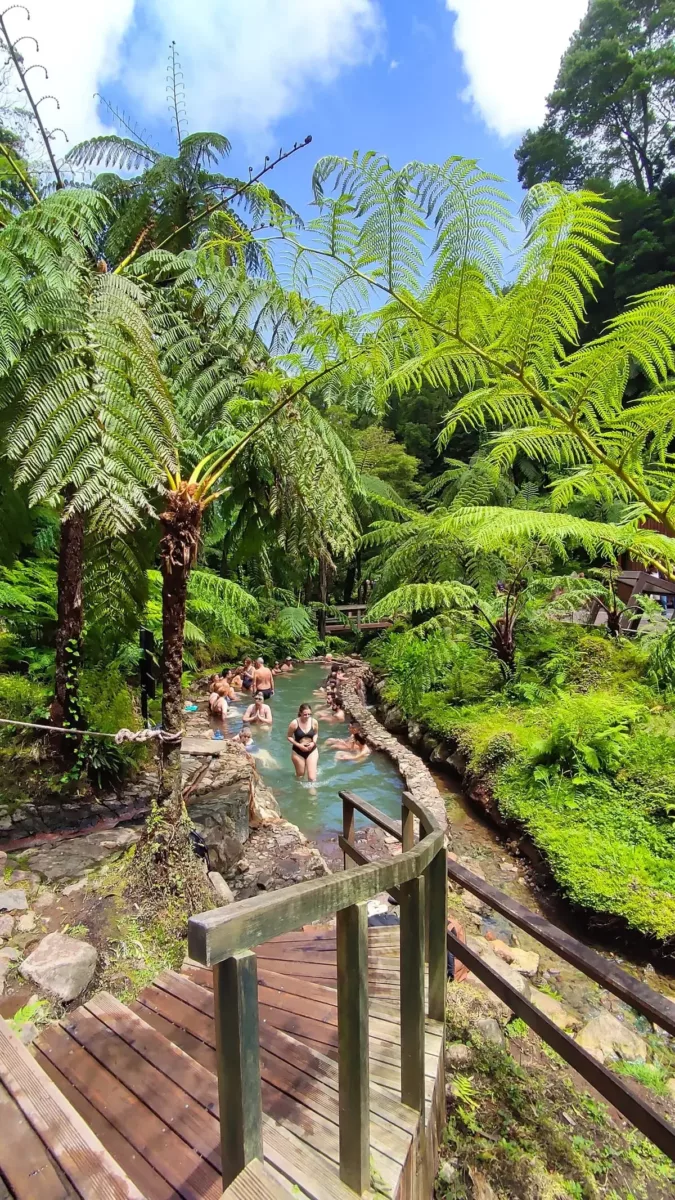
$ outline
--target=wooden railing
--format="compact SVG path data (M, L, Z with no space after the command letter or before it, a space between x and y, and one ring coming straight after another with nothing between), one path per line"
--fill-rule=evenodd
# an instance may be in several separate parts
M447 948L462 962L494 993L606 1099L669 1157L675 1161L675 1128L624 1083L620 1077L606 1068L557 1026L478 955L453 934L447 933ZM675 1004L616 966L595 951L481 879L452 859L447 859L448 876L582 972L670 1034L675 1036ZM344 832L339 844L346 856L360 863L368 861L352 843L354 831L354 811L359 812L405 845L405 832L377 809L350 793L342 793ZM416 811L407 797L409 812Z
M382 892L395 890L400 904L400 970L401 1101L417 1111L422 1129L425 1121L424 1055L425 1049L425 950L428 963L428 1017L445 1022L447 893L444 835L433 816L406 795L402 805L402 853L396 859L373 863L196 915L189 920L188 948L191 958L213 970L223 1183L226 1188L251 1160L262 1157L262 1111L258 1039L259 1027L255 947L276 936L336 915L339 1102L339 1144L340 1178L359 1195L370 1186L370 1146L367 901ZM344 793L345 812L364 811L363 803ZM414 818L418 818L420 839L415 841ZM346 816L347 840L350 827Z

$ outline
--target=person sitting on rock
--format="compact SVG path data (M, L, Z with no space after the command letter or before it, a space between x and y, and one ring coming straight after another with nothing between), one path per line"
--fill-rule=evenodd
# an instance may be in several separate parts
M353 751L339 750L335 756L336 761L350 761L355 762L360 761L370 756L371 750L366 741L365 735L360 731L354 734L355 749Z
M258 692L255 696L254 701L248 708L244 714L243 719L244 723L256 723L262 725L271 726L273 722L272 712L262 692Z

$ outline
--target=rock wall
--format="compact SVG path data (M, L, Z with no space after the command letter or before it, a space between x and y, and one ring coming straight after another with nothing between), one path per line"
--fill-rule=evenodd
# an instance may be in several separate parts
M67 830L75 832L101 824L111 827L119 822L143 815L149 809L149 797L157 792L157 777L153 767L140 772L133 780L117 789L96 793L90 787L81 792L76 784L57 793L50 791L46 780L44 793L31 796L30 801L19 805L5 803L0 793L0 847L10 849L26 839Z
M348 661L344 664L345 678L340 687L340 697L345 712L361 726L371 747L388 755L396 765L406 787L415 801L426 806L434 816L442 829L447 830L447 820L444 803L433 777L420 757L412 750L398 741L391 730L396 728L396 723L382 724L375 714L370 711L365 701L366 689L373 684L372 671L368 663Z

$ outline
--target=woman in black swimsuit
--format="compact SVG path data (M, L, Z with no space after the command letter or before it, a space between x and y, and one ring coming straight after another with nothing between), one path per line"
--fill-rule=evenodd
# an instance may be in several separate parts
M303 703L298 710L298 717L291 722L288 729L287 739L291 745L291 755L297 778L306 777L309 782L315 782L317 777L318 759L318 725L312 716L311 706Z

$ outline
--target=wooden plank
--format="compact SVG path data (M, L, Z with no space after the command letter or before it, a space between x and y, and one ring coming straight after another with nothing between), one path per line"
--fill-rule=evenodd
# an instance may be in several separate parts
M184 1200L218 1200L222 1191L219 1176L161 1120L134 1096L108 1071L58 1025L51 1025L40 1035L39 1048L67 1078L125 1139L173 1188L175 1193Z
M310 1200L354 1200L354 1193L339 1180L336 1167L321 1155L313 1152L269 1117L263 1116L264 1160L278 1169L292 1184L301 1189Z
M629 1089L616 1074L608 1070L559 1028L527 999L521 995L453 935L448 933L448 947L460 960L522 1019L576 1071L666 1155L675 1162L675 1126L664 1120L658 1112Z
M402 805L401 836L401 840L404 852L412 852L415 844L415 838L414 815L410 807L405 804Z
M353 810L358 811L376 825L395 838L399 842L403 841L400 824L387 816L378 809L352 792L341 791L339 795L345 806L349 806L352 811L352 836L348 836L347 832L343 829L343 835L348 841L353 841Z
M360 867L368 866L372 861L358 848L339 835L338 838L338 844L344 855L345 859L345 866L348 857ZM400 899L400 892L398 888L393 887L386 890L394 902L399 905Z
M355 835L355 813L354 806L346 799L344 795L340 794L343 802L343 829L342 833L345 842L351 845L354 841ZM348 856L345 852L343 855L343 867L346 871L349 867Z
M62 1019L61 1024L75 1041L113 1075L125 1088L177 1134L193 1150L205 1161L201 1165L200 1178L207 1189L220 1172L219 1136L218 1121L198 1103L194 1102L185 1091L139 1054L89 1011L79 1008Z
M63 1176L59 1174L52 1159L41 1140L9 1093L0 1084L0 1176L6 1180L16 1200L72 1200L76 1195Z
M400 923L401 961L406 965L400 976L401 1043L401 1101L419 1112L424 1123L424 1066L425 1044L424 1011L424 923L420 879L412 879L401 887Z
M38 1049L36 1053L36 1061L57 1086L59 1090L72 1105L109 1152L139 1189L146 1200L176 1200L176 1190L154 1170L142 1155L136 1152L130 1144L103 1116L66 1078L56 1067L53 1062Z
M425 808L416 801L409 791L404 791L402 795L403 806L412 813L417 818L420 823L421 831L422 836L426 836L431 830L439 827L437 822L433 815Z
M359 1195L368 1187L370 1180L370 1138L368 1016L368 976L367 903L363 902L338 911L337 915L338 1025L339 1113L340 1178Z
M175 1025L165 1017L156 1012L137 1001L129 1005L135 1013L175 1045L182 1049L214 1075L216 1074L216 1066L215 1049L205 1043L182 1028ZM167 1002L171 998L166 996Z
M485 882L453 860L447 859L447 873L451 879L459 883L568 962L577 967L584 974L620 998L662 1028L675 1036L675 1004L626 972L558 927Z
M226 1187L253 1159L262 1158L262 1108L259 1051L259 1029L256 957L252 951L244 949L218 963L214 970L214 1015L220 1112L226 1116L220 1123L223 1183Z
M446 853L444 849L436 857L427 869L425 880L425 895L428 923L428 950L429 966L428 1011L429 1017L444 1024L445 1020L447 981L447 894Z
M86 1004L86 1008L149 1063L216 1117L219 1111L217 1083L212 1072L193 1060L190 1055L157 1033L155 1029L110 994L100 993Z
M280 1186L276 1179L260 1160L256 1159L250 1162L242 1173L232 1182L223 1195L222 1200L288 1200L288 1192Z
M143 1004L175 1024L179 1028L187 1031L200 1041L210 1044L213 1039L213 1023L211 1019L158 987L150 985L144 989L139 998Z
M403 853L393 860L343 872L244 900L222 909L215 909L190 918L188 930L188 946L190 957L206 966L212 966L236 951L258 946L275 935L295 929L305 923L331 916L341 909L368 899L393 886L397 886L421 874L444 845L444 834L438 830L421 841L410 851Z
M41 1070L28 1050L11 1031L4 1021L0 1018L0 1078L5 1087L83 1200L144 1200L140 1192L46 1075Z

